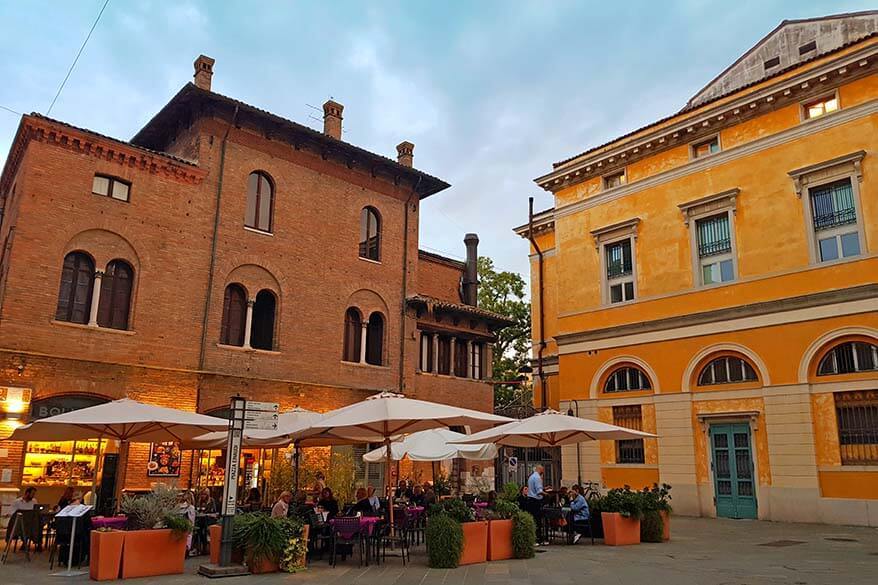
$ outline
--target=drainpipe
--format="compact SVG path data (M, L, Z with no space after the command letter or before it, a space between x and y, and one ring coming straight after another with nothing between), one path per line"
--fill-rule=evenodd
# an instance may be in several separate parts
M402 288L401 289L401 309L400 314L401 318L400 329L400 352L399 375L399 393L404 395L405 353L406 317L407 293L408 255L409 235L409 208L413 197L417 196L417 191L423 176L419 176L409 196L406 200L404 213L403 260Z
M577 464L577 484L582 486L581 454L581 445L578 441L576 444ZM574 399L569 400L575 407L575 414L573 408L568 408L568 416L575 416L579 419L579 408L578 401Z
M202 325L201 340L199 360L199 372L204 370L207 330L210 312L212 292L216 262L216 252L218 244L218 231L221 214L221 199L226 151L229 134L237 119L239 108L235 106L234 114L224 135L221 145L216 194L216 205L211 248L211 252L208 276L207 290ZM196 401L196 411L200 403L200 397L201 385L200 382L197 386Z
M540 331L540 339L538 349L538 376L540 380L541 392L541 403L543 411L548 408L548 402L546 381L543 370L543 353L546 346L544 334L544 316L543 271L544 259L541 249L533 236L533 206L534 198L529 196L529 221L528 238L531 244L534 248L538 257L539 298L538 309L538 316Z

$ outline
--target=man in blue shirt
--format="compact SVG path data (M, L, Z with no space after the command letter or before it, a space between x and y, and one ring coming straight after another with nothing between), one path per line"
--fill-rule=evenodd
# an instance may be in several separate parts
M589 521L589 510L587 502L582 493L582 489L580 485L575 485L571 488L573 495L569 506L573 514L573 527L576 532L573 538L573 544L577 543L582 535L581 531L584 527L582 523L577 527L577 523Z
M548 544L544 536L543 516L542 512L543 498L545 494L542 476L545 468L541 465L537 465L529 478L527 483L528 487L527 502L528 500L528 511L534 518L537 529L537 541L541 544Z

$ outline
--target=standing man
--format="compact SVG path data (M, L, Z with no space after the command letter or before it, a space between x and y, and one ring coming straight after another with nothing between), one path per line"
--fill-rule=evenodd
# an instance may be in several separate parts
M544 545L547 544L545 536L542 508L544 495L545 495L543 481L544 467L541 465L536 465L533 472L529 478L527 484L528 491L527 494L528 511L533 517L535 521L537 530L537 542Z

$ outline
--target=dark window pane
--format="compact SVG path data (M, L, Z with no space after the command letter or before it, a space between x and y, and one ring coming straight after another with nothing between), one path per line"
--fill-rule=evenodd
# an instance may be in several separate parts
M359 253L360 257L376 261L380 260L380 220L376 210L370 207L366 207L361 211Z
M625 301L634 299L634 286L633 282L624 283L625 297Z
M842 257L851 257L858 256L860 253L859 237L857 232L843 234L841 237Z
M366 348L366 363L374 365L382 365L383 359L384 317L379 313L375 312L370 315L367 329Z
M619 285L614 285L610 287L610 297L611 303L615 303L623 301L623 295L622 284L617 284Z
M605 250L608 278L614 278L626 275L631 273L633 268L631 245L631 240L627 239L622 241L607 245Z
M856 222L856 211L852 187L849 178L835 183L810 190L813 226L816 231Z
M831 261L839 258L836 239L833 235L833 237L822 239L819 242L821 261Z
M247 201L245 215L245 225L252 227L257 227L257 207L258 189L259 177L257 173L251 173L248 179L248 184Z
M251 333L251 346L256 349L271 350L274 348L273 340L275 323L276 303L276 299L273 293L267 290L262 290L257 295L253 310Z
M731 249L731 244L728 213L723 213L718 215L696 221L698 252L700 257L705 257L729 252Z
M273 187L269 178L263 173L255 172L250 174L248 181L247 204L245 214L245 225L260 230L270 232L272 228L273 198Z
M124 330L128 328L128 319L132 289L133 271L127 263L116 260L109 263L102 279L100 300L98 310L98 326Z
M720 262L720 266L721 278L722 282L728 282L734 280L734 269L732 260L725 260Z
M55 317L57 320L83 324L87 324L89 320L93 283L95 270L93 262L89 256L80 252L72 252L65 257L63 266Z
M344 339L343 360L349 362L359 362L360 358L361 331L362 325L361 316L359 312L356 308L350 308L346 311L345 318L345 328Z

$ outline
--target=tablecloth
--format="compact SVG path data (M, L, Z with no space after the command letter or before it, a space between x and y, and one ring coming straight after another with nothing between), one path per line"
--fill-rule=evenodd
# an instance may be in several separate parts
M359 519L359 526L360 532L368 536L371 536L375 526L381 519L377 517L360 516ZM329 525L334 529L337 523L337 517L328 521ZM341 533L343 538L350 538L352 534Z
M102 528L111 528L119 530L124 530L127 525L127 516L116 516L110 517L96 516L91 518L91 524L93 529Z

